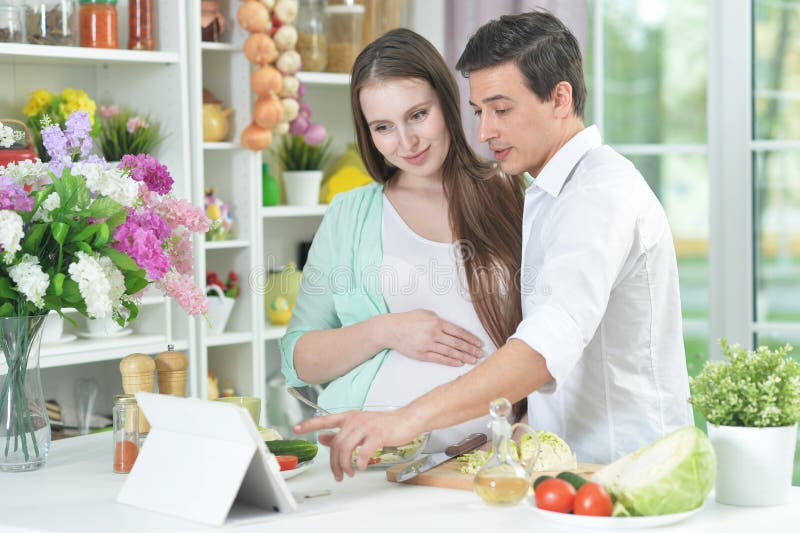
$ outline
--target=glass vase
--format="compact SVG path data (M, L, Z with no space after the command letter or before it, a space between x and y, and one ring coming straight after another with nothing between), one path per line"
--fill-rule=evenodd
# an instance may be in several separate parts
M40 316L0 318L0 344L4 357L4 364L0 364L0 440L0 471L14 472L35 470L44 466L51 442L51 430L43 393L39 364L41 333L46 317Z

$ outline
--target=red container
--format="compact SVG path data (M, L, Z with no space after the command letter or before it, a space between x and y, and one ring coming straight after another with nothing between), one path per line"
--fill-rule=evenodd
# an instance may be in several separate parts
M0 148L0 166L5 166L10 163L14 163L26 160L35 160L39 157L34 148L31 134L26 125L17 120L9 119L0 119L1 123L16 130L25 132L25 139L8 148Z

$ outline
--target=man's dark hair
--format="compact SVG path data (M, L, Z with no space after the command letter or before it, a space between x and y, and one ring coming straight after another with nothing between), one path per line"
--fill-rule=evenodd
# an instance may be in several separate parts
M553 90L560 81L567 81L571 85L575 116L583 118L586 95L581 51L577 39L557 17L546 11L534 11L517 15L505 15L480 27L470 39L456 65L456 69L466 78L472 72L508 61L514 61L522 73L529 88L544 102L551 100Z

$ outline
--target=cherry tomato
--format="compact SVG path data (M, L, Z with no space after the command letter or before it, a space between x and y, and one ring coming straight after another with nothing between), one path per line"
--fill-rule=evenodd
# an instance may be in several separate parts
M280 471L291 470L297 467L298 463L298 457L290 455L277 455L276 458L280 467Z
M564 513L568 513L572 511L575 498L576 492L573 486L563 479L553 478L541 482L535 492L535 499L537 507L545 510Z
M611 516L613 505L610 496L602 485L590 482L583 485L576 493L574 503L574 514L579 515L604 516Z

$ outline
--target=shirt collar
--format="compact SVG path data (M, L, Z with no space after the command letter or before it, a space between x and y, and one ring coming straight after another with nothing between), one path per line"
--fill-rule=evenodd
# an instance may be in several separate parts
M597 126L593 125L579 132L557 151L555 155L546 164L537 177L533 177L526 172L524 176L535 186L555 197L559 194L567 178L581 159L588 151L601 145L601 138Z

